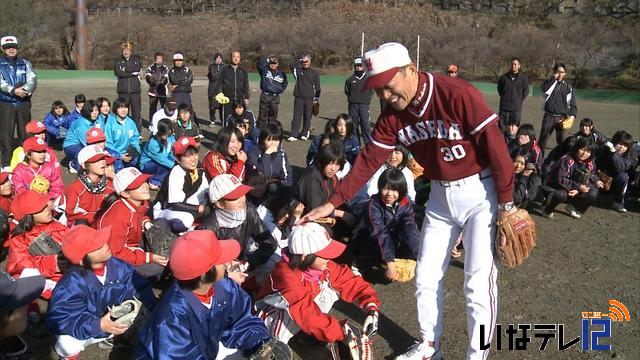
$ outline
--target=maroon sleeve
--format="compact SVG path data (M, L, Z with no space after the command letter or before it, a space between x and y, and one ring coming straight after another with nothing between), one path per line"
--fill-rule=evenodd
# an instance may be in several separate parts
M392 123L399 121L394 116L383 113L379 118L372 134L372 139L360 153L357 157L354 165L347 176L342 180L335 193L328 201L336 208L346 201L352 198L372 176L384 162L395 148L397 142L396 132Z
M457 100L458 113L462 115L462 119L466 131L472 135L472 140L479 151L478 157L485 156L489 163L498 194L498 202L503 203L513 201L514 179L513 164L510 158L508 150L503 135L498 126L498 116L489 109L484 101L482 96L478 90L473 86L469 86L468 90Z

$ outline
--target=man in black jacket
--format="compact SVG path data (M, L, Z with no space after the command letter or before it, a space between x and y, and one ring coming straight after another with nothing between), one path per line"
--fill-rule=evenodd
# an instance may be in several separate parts
M257 60L257 66L261 80L260 87L262 92L260 97L259 108L258 127L262 130L268 123L277 121L278 110L280 99L280 95L287 89L288 81L286 74L279 67L278 57L270 56L266 58Z
M160 103L160 107L164 107L167 97L167 93L168 73L169 69L163 62L164 55L157 51L154 55L154 63L147 68L145 74L145 80L149 85L149 89L148 93L149 97L149 115L148 119L150 123L157 109L158 102Z
M140 57L132 54L133 48L131 43L126 42L121 45L122 55L115 60L114 73L118 78L117 85L117 93L118 97L126 99L130 103L132 116L135 121L139 131L141 130L141 97L140 99L141 87L139 76L142 68Z
M190 94L192 91L193 74L190 68L184 66L184 54L181 52L177 52L173 54L174 67L169 72L169 88L178 106L182 104L187 104L191 107L191 99Z
M355 128L359 143L363 137L365 144L371 140L370 129L369 107L373 94L373 90L363 90L366 81L365 76L366 74L363 66L362 59L359 57L354 60L354 73L346 80L344 90L345 94L347 95L349 115L355 123Z
M308 140L311 121L313 104L318 102L321 92L319 74L314 70L310 68L311 64L311 59L310 55L305 55L300 58L300 64L291 68L293 75L296 79L296 83L294 89L294 105L293 118L291 126L291 133L287 141Z
M215 97L218 94L215 91L215 87L218 80L220 76L221 71L224 65L221 53L215 53L213 62L209 65L207 77L209 81L208 84L208 96L209 106L210 126L214 126L216 119L216 110L218 110L218 114L222 122L223 116L223 112L222 105L218 103Z
M541 84L541 91L543 92L544 104L544 113L538 143L541 150L544 154L548 138L555 129L556 133L556 140L558 145L562 144L566 136L566 131L562 126L562 120L568 117L575 117L577 114L577 107L575 103L575 98L573 90L569 84L565 79L566 75L566 66L562 63L557 63L553 69L554 75Z
M229 114L233 112L234 103L239 102L244 102L246 107L248 107L250 94L249 88L248 73L240 64L241 56L239 51L233 51L231 54L231 63L222 67L219 78L215 87L215 94L222 92L229 100L229 102L223 105L223 118L221 119L223 127L226 126L225 121Z
M500 121L499 125L502 131L508 130L506 124L512 119L519 124L521 119L522 103L528 95L529 89L529 83L526 75L520 71L521 65L519 58L513 57L511 60L510 71L502 75L498 82L497 89L500 97L499 114Z

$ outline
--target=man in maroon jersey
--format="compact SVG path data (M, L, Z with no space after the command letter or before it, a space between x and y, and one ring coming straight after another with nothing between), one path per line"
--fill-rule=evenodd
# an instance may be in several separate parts
M329 202L311 211L301 221L311 221L328 215L343 202L351 198L380 166L399 143L407 147L424 170L425 177L431 179L431 191L421 235L422 244L416 269L418 316L422 340L395 359L437 359L441 357L439 340L442 329L443 278L449 262L449 256L458 236L464 231L463 243L465 250L465 291L470 342L467 351L467 359L485 359L489 350L480 350L480 326L484 325L484 344L491 341L497 315L497 272L494 247L496 217L515 211L512 198L514 184L512 165L505 142L497 124L499 118L487 107L480 92L466 81L441 75L418 71L404 46L397 43L387 43L364 54L369 77L365 87L375 89L376 94L388 105L379 117L370 142L358 157L353 168Z

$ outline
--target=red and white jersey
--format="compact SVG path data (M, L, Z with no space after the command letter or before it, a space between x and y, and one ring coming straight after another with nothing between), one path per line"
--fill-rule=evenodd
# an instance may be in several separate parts
M465 80L429 73L420 73L417 94L405 110L397 111L389 107L380 115L372 135L372 140L358 157L352 170L330 201L335 207L350 198L370 177L386 159L397 144L403 145L409 149L418 163L424 168L424 176L431 180L456 180L476 174L486 167L490 167L498 193L498 200L502 203L512 200L513 186L513 167L504 138L497 125L498 117L485 103L479 91Z

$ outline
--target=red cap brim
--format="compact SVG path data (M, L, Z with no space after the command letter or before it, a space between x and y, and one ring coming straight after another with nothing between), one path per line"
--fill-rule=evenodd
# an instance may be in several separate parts
M395 67L381 73L367 77L364 87L365 90L375 89L380 88L388 84L401 68L399 67Z
M141 174L125 189L128 190L133 190L138 188L152 176L149 174Z
M106 156L105 158L107 165L109 165L114 164L117 159L117 158L110 156Z
M329 245L323 249L315 253L315 255L319 256L325 259L332 259L336 258L341 255L345 251L346 245L335 240L331 239Z
M4 172L0 173L0 184L2 184L6 182L8 180L11 173L7 172Z
M212 265L221 264L225 264L235 259L240 255L241 249L239 242L236 240L231 239L229 240L219 240L220 250L219 256Z
M93 163L103 159L109 156L105 154L97 154L92 157L86 160L85 163Z
M244 184L241 184L234 190L223 197L224 199L229 200L235 200L246 194L250 191L253 190L253 187L248 186Z

